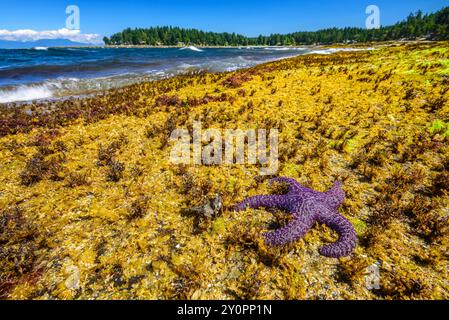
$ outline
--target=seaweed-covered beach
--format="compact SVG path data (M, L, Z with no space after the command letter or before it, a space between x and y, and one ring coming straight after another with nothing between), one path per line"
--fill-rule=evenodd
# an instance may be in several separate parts
M373 46L372 50L340 52L328 55L304 55L229 73L207 73L187 75L115 89L90 97L0 107L0 298L9 299L449 299L449 145L449 42L414 42ZM268 186L270 176L262 176L257 165L214 166L210 165L176 165L170 162L171 132L177 128L191 129L194 120L201 120L203 128L232 129L275 128L279 130L279 176L294 178L302 184L319 191L329 190L335 181L342 181L346 199L339 211L351 222L357 233L357 246L352 256L336 259L321 256L317 248L337 240L337 234L327 227L317 223L302 240L281 247L265 246L263 233L289 223L286 214L261 209L233 212L227 208L250 196L282 192L283 185ZM208 215L189 210L219 195L224 209Z

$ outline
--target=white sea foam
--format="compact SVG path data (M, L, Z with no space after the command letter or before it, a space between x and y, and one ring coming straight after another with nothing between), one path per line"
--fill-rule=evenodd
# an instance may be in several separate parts
M180 69L189 69L195 67L195 65L187 63L181 63L179 66Z
M0 103L8 103L15 102L28 101L40 99L47 99L52 97L53 93L49 86L45 85L31 86L27 86L23 85L23 86L18 87L11 90L5 89L7 90L0 90Z
M34 47L33 50L42 51L47 51L48 49L48 47L41 47L37 46L39 47Z
M372 48L328 48L330 49L315 50L310 52L310 54L315 54L328 55L333 54L339 52L350 52L363 51L372 50Z
M304 51L308 50L307 48L295 47L275 47L269 46L271 47L263 47L264 50L277 51Z
M282 47L268 47L264 48L265 50L280 51L287 51L294 50L294 48Z

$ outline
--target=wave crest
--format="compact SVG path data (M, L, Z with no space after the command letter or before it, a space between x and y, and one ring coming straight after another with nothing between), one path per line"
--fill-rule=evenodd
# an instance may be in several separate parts
M48 47L36 46L38 47L34 47L33 50L42 51L48 51Z
M25 86L25 85L21 86L11 89L0 90L0 103L7 103L28 101L51 98L53 95L53 91L49 86L44 84L44 85Z
M197 52L201 52L205 51L194 46L189 46L187 47L182 48L179 50L188 50Z

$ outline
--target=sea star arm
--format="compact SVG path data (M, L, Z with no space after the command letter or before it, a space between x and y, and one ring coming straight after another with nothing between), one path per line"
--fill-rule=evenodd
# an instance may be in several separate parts
M257 196L251 197L236 205L233 209L233 211L243 211L249 208L255 209L260 208L272 208L285 209L287 203L285 195L261 195Z
M280 246L289 243L293 242L303 237L313 225L315 221L312 216L303 215L296 218L285 227L269 233L265 234L265 241L267 245L274 246Z
M356 233L351 223L342 215L337 212L332 212L324 208L323 208L318 220L322 223L328 226L334 230L339 234L339 239L335 243L321 247L320 249L320 253L325 256L333 258L338 258L350 255L356 247L357 237Z

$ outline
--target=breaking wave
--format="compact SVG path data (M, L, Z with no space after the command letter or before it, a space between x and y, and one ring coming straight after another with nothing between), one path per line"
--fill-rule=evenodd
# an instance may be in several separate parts
M24 85L16 88L0 90L0 103L4 103L19 102L36 100L41 99L47 99L52 97L53 95L52 89L46 85L42 85L30 86Z
M182 48L179 50L188 50L197 52L201 52L205 51L194 46L189 46L187 47Z
M35 100L56 99L95 93L136 83L152 81L188 73L203 72L227 72L250 67L263 63L306 54L331 54L341 51L358 51L370 49L346 48L332 48L328 49L281 47L242 47L240 48L216 48L207 50L203 55L187 54L174 48L162 49L84 49L80 50L71 48L65 49L38 50L31 54L12 50L0 51L0 57L4 58L0 63L0 103L26 102ZM197 52L203 52L203 50L192 46L181 49Z

